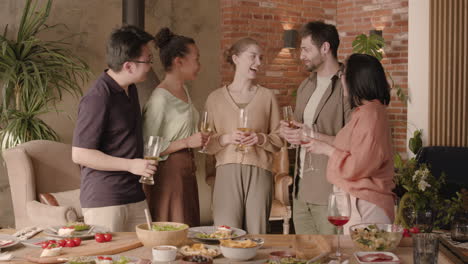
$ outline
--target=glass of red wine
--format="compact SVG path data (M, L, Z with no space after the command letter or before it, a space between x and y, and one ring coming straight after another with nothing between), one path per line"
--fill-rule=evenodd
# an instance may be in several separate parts
M337 227L338 234L337 243L337 248L336 252L331 254L329 257L333 259L343 260L347 258L347 256L340 252L340 233L343 229L343 225L344 225L349 221L351 214L351 208L350 197L348 193L343 192L333 192L329 195L328 206L328 221Z

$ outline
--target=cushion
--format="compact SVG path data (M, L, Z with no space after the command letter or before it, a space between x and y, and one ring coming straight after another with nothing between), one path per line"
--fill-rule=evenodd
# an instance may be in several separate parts
M75 209L79 217L83 216L80 203L80 189L76 189L76 190L67 191L63 192L51 193L43 193L39 194L39 199L41 203L52 206L62 206L66 207L69 206Z

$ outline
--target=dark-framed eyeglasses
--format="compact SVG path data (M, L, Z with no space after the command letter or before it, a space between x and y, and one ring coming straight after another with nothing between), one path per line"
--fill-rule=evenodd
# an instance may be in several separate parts
M153 64L153 60L152 59L151 60L143 61L135 60L131 60L128 62L140 63L149 64Z

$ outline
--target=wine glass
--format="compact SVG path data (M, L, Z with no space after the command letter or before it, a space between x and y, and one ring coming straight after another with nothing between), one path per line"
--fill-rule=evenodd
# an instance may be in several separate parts
M342 260L347 258L347 256L340 252L340 233L343 229L343 225L345 225L349 220L351 216L351 208L350 197L348 193L342 192L333 192L329 195L328 204L328 221L337 227L338 233L337 248L336 253L332 253L329 257L333 259L337 259Z
M152 160L159 161L159 157L161 144L161 137L157 136L149 136L145 143L144 148L144 159L147 160ZM154 175L152 175L148 177L142 176L139 181L141 183L149 185L154 185Z
M209 135L212 131L212 128L210 124L209 119L208 111L203 111L200 121L199 128L201 133L205 135ZM206 153L206 145L204 145L200 151L199 149L199 153Z
M239 112L238 126L238 130L245 133L244 134L245 136L249 136L251 131L251 130L248 126L248 113L247 109L243 108L241 108ZM245 153L247 152L246 146L245 146L241 143L237 145L236 150L237 151Z
M282 107L283 119L284 121L288 122L290 128L296 129L298 128L295 124L294 126L294 121L295 121L292 109L292 107L288 105L289 106L286 106ZM292 144L287 148L289 149L293 149L298 147L297 145L293 144Z
M318 132L316 123L311 126L313 127L310 127L306 125L302 126L302 127L299 132L300 133L300 137L301 145L303 145L307 144L313 139L317 137L316 131L317 132ZM305 172L317 170L313 167L312 163L312 159L309 159L308 165L310 165L303 171ZM307 152L305 156L306 158L307 154Z

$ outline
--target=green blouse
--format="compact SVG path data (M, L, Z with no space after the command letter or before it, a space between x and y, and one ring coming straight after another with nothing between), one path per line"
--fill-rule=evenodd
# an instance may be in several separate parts
M150 97L143 110L143 132L144 140L150 136L159 136L163 138L161 146L160 153L164 152L169 146L171 142L189 137L198 131L197 125L199 118L199 113L193 105L189 94L185 86L184 88L188 98L188 104L173 95L165 89L161 88L156 88ZM161 157L161 160L166 160L168 155Z

